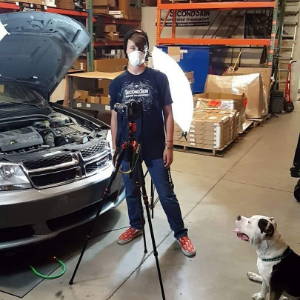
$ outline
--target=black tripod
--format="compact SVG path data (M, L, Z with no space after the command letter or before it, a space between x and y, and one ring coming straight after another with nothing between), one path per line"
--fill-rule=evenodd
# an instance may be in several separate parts
M116 156L115 163L115 168L110 178L97 211L96 216L86 237L83 245L81 253L69 284L71 285L74 283L74 279L89 241L92 236L96 224L101 211L102 207L101 203L105 203L106 198L109 196L111 187L116 176L119 171L129 174L133 177L136 183L137 188L140 193L140 202L142 198L146 211L147 217L153 248L153 253L155 257L158 275L161 291L162 299L165 300L164 286L163 285L159 262L157 249L153 229L150 213L150 207L146 190L144 176L142 166L142 161L140 156L141 152L141 145L137 143L135 136L136 132L136 123L133 121L128 123L129 134L128 141L122 144L120 152ZM123 160L125 153L130 159L130 168L125 172L124 170L120 170L120 167ZM147 247L146 243L145 230L143 230L144 248L145 253L147 253ZM141 205L142 208L142 202Z

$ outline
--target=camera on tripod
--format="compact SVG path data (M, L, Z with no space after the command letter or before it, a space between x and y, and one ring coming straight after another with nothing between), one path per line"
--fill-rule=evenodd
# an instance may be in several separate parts
M141 117L142 115L143 109L143 105L142 101L130 100L128 102L122 103L116 103L114 106L114 110L118 113L125 114L129 122L130 121L135 121Z

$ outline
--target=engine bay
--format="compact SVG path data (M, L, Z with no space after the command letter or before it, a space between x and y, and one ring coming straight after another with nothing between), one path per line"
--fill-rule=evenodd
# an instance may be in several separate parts
M91 128L91 126L85 126L79 123L75 118L54 110L42 120L33 120L24 127L18 128L18 123L10 126L10 130L5 129L4 131L0 131L0 150L2 154L12 154L33 152L45 149L49 149L70 144L84 144L96 138L101 137L100 127Z

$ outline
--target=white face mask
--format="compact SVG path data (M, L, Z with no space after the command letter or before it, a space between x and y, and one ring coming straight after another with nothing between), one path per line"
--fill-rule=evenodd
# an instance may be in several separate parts
M145 58L146 54L141 51L136 50L128 54L129 61L132 66L135 67L136 67L143 64L145 62Z

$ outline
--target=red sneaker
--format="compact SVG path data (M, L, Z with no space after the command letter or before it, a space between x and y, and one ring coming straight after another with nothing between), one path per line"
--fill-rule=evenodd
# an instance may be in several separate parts
M192 257L196 255L196 249L193 244L189 237L187 236L183 236L177 240L184 255L189 256L187 257Z
M141 235L143 231L141 230L130 227L128 229L119 236L117 243L121 245L131 242L132 240Z

